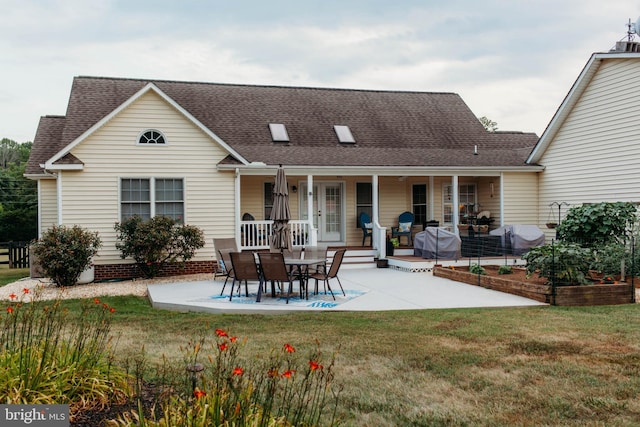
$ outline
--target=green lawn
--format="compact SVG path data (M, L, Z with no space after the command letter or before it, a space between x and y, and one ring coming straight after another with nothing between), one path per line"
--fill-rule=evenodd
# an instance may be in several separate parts
M0 270L0 287L5 285L16 281L22 278L28 277L30 273L28 268L20 269L9 269L5 264Z
M144 298L114 297L104 300L117 309L114 329L119 337L117 347L120 359L131 361L143 346L150 366L160 362L163 354L179 368L183 363L180 347L201 337L211 338L216 327L224 329L246 341L244 354L264 353L290 343L301 351L319 341L326 354L338 349L337 382L343 386L339 411L348 426L501 425L637 425L640 414L640 308L634 305L605 307L575 308L542 307L528 308L438 310L361 313L306 313L286 315L216 315L197 313L180 313L152 309ZM204 354L214 354L205 346Z

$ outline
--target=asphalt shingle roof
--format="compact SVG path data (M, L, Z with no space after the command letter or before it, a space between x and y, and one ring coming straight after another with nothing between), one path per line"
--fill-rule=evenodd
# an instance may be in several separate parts
M525 166L525 159L539 138L535 134L514 132L487 132L459 95L452 93L411 92L263 86L91 77L75 77L65 117L43 117L38 128L27 173L41 173L38 165L66 146L148 84L152 83L250 162L262 162L269 164L323 166L449 166L468 167ZM272 142L268 123L285 123L290 139L288 143ZM339 144L333 125L348 125L355 138L356 144ZM474 146L478 146L478 155L474 155Z

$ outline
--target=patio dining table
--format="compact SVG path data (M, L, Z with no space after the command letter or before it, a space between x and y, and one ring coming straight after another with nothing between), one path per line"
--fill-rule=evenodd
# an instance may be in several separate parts
M315 257L309 258L302 258L284 257L284 262L291 272L293 268L297 268L298 272L298 279L301 283L301 286L304 290L305 295L304 296L307 300L309 296L308 288L309 274L309 267L316 265L326 265L326 258ZM256 302L260 302L262 294L262 286L259 286ZM272 298L276 296L274 287L272 286L271 290Z

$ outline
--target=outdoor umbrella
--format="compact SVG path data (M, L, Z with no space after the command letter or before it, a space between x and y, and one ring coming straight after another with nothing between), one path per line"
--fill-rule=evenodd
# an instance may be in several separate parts
M270 219L274 221L273 226L273 232L270 243L271 248L278 249L281 251L287 250L291 250L290 228L288 223L291 217L289 203L288 186L284 169L280 166L277 172L273 192L273 204Z

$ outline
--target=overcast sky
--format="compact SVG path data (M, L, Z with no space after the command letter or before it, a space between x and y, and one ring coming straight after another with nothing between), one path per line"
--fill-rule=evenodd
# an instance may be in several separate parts
M636 21L640 13L640 0L316 0L56 0L0 0L0 136L23 142L33 140L40 115L64 115L73 77L80 75L249 84L443 92L458 93L478 117L485 116L498 123L499 130L518 130L541 134L592 53L607 51L626 35L628 20Z

